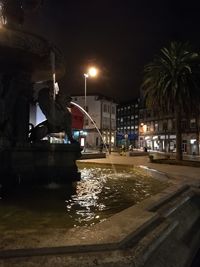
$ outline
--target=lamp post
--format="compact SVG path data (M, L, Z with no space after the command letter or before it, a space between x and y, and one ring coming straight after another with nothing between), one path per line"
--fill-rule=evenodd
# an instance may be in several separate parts
M86 111L87 107L86 109L87 105L87 78L91 77L95 77L96 76L98 71L97 70L95 67L91 67L89 68L87 73L84 73L85 84L84 91L84 108L86 112L87 110Z
M84 108L86 111L86 107L87 103L86 101L87 87L87 78L90 76L88 74L84 74L85 82L85 86L84 95L85 93L84 102Z

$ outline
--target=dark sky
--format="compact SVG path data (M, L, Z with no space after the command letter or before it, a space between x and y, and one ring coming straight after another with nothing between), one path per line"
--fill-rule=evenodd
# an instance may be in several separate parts
M167 46L171 40L184 41L188 41L193 45L195 49L199 50L200 46L200 10L198 1L171 1L159 0L161 1L127 0L120 1L104 0L99 1L93 0L70 0L46 0L42 8L28 16L26 20L26 26L31 26L31 30L42 35L57 45L63 52L66 65L66 74L61 83L62 88L69 94L84 94L84 81L83 74L89 64L95 64L100 70L98 78L88 80L87 92L91 94L96 93L101 93L106 95L115 97L116 100L123 101L130 100L138 96L142 78L142 73L144 65L151 61L163 46Z

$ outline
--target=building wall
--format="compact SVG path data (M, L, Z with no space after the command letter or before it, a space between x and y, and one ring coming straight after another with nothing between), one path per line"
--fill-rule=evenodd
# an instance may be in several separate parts
M86 109L88 113L91 117L92 119L95 123L98 128L100 128L101 116L101 105L100 101L97 100L97 96L87 96L87 109ZM83 96L73 96L72 98L72 102L73 101L79 105L83 108L84 108L85 101L85 97ZM92 122L89 118L85 116L84 124L84 128L87 129L92 129L94 128L94 124Z
M117 145L119 146L123 145L127 146L132 145L137 148L138 144L139 124L139 99L136 99L129 102L123 104L119 104L117 107Z
M146 147L151 150L157 151L176 152L176 138L175 125L175 121L173 117L169 115L165 115L157 114L153 112L146 109L140 109L139 133L139 147L141 148ZM190 154L194 154L198 153L197 144L197 139L196 128L196 122L194 118L188 119L182 118L181 124L182 130L182 149L184 153Z
M111 144L114 148L116 141L115 135L116 127L116 103L109 99L103 96L95 95L87 95L87 106L86 108L89 114L94 121L97 127L100 132L100 135L92 122L89 118L85 117L84 124L84 130L88 133L85 141L88 148L95 148L99 147L102 142L109 144L110 142L110 132L111 134ZM85 103L85 96L73 96L71 100L83 107Z

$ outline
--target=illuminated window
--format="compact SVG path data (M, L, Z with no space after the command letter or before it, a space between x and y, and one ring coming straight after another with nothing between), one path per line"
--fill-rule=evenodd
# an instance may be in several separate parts
M155 121L154 126L154 131L157 132L159 128L158 127L158 121Z
M190 128L195 128L196 126L196 120L195 119L191 119L190 122Z

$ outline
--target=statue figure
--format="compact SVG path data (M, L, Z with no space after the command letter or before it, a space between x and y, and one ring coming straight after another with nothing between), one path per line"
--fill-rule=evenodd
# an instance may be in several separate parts
M68 138L71 143L77 142L73 139L72 135L71 126L72 119L71 121L71 113L69 110L71 98L66 96L67 95L60 94L56 95L56 99L54 101L53 96L54 95L50 93L52 92L50 88L51 87L45 87L41 89L40 88L38 95L37 100L42 111L44 115L45 115L47 119L30 130L30 134L29 141L33 142L38 141L45 137L47 135L51 133L57 133L63 131L65 132Z

